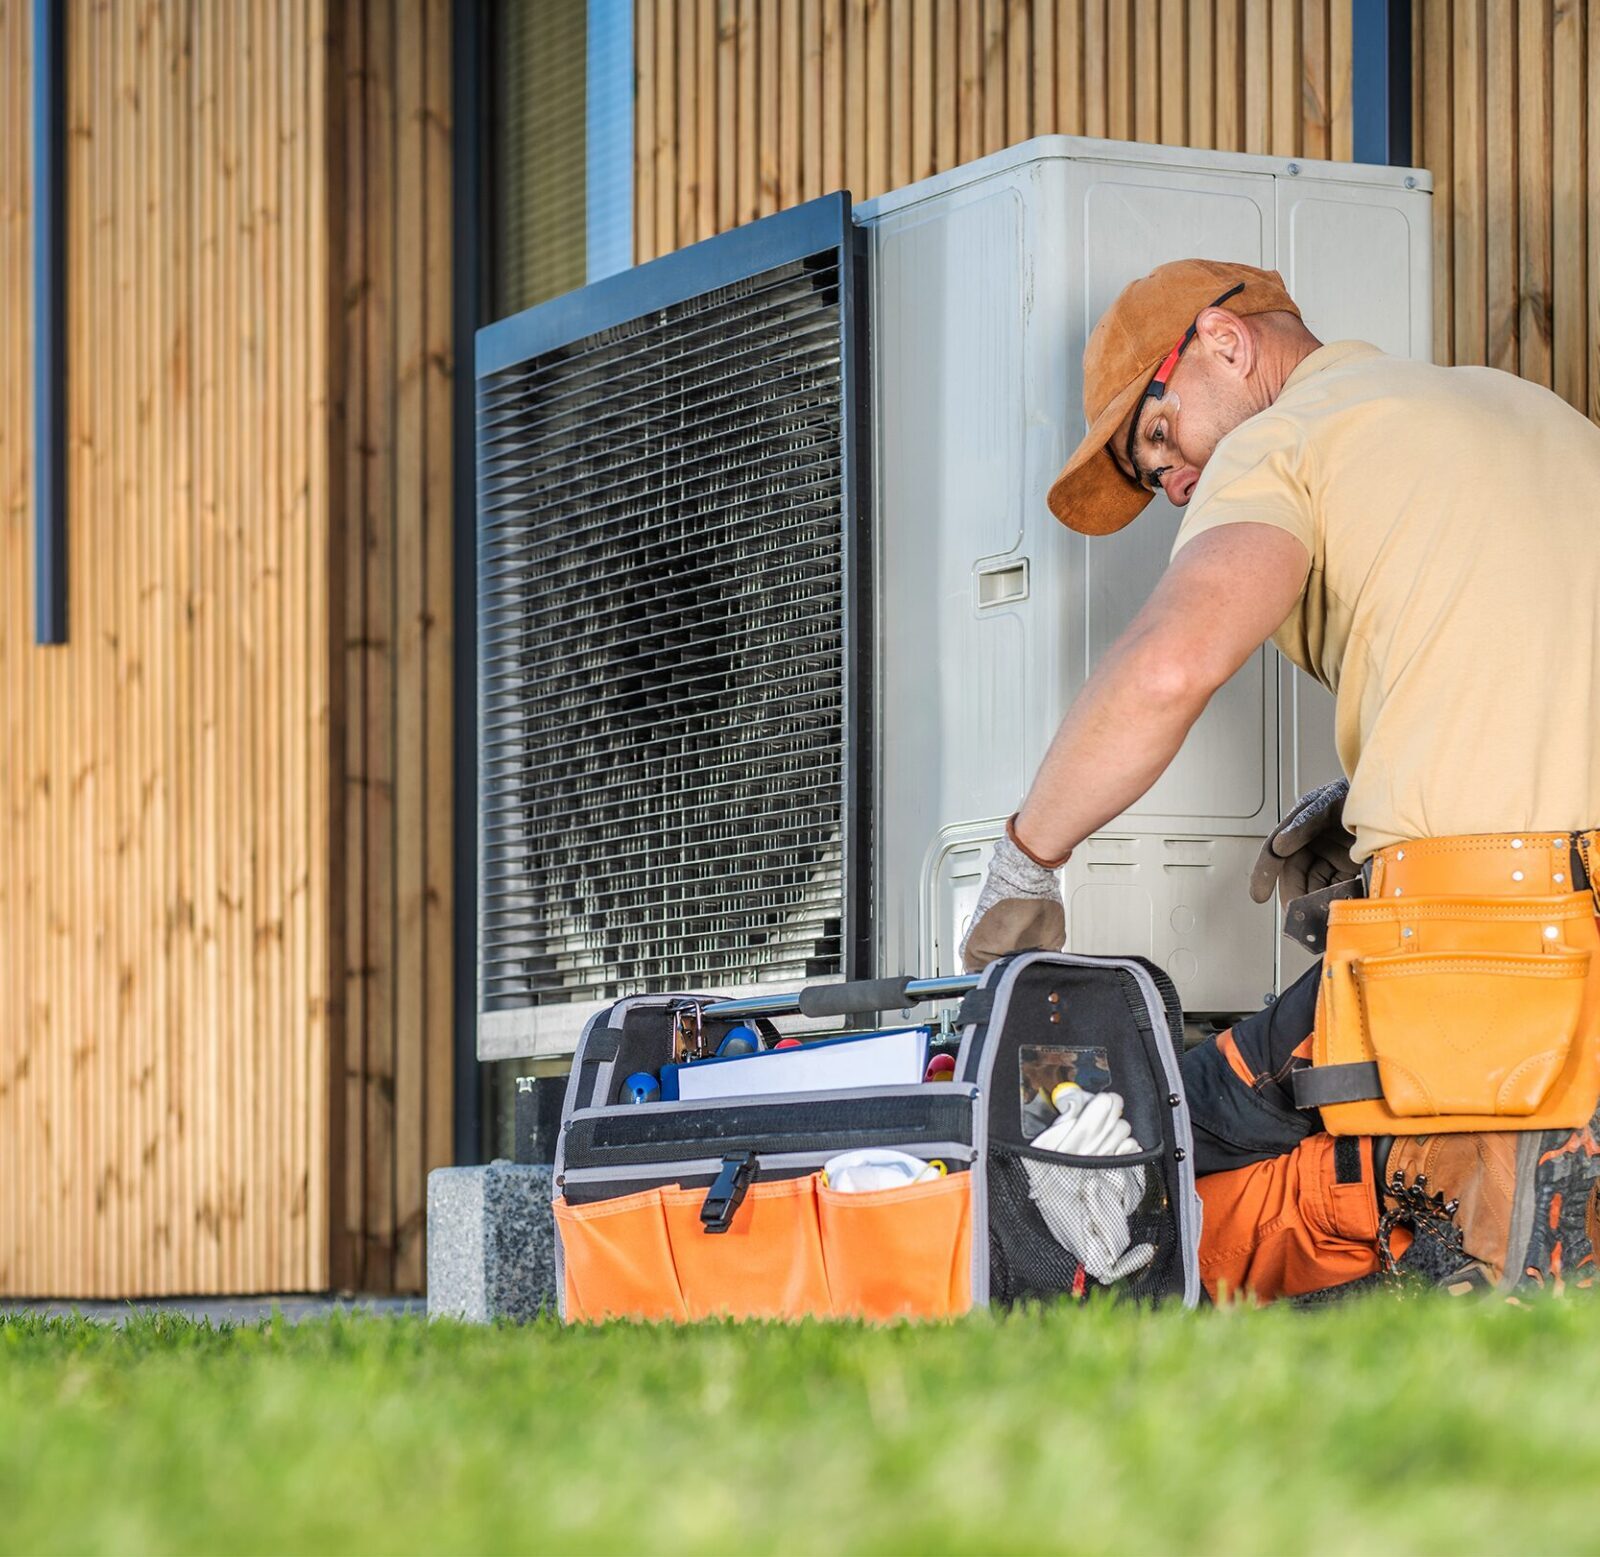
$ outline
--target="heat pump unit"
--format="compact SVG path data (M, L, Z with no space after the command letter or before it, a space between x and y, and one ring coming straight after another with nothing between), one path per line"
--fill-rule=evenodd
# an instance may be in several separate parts
M1430 182L1426 173L1045 137L855 207L836 195L755 223L486 328L478 339L480 674L480 1056L561 1055L599 1002L673 987L755 992L819 978L950 971L989 853L1073 695L1156 583L1179 520L1162 498L1121 534L1089 541L1054 522L1043 496L1085 424L1079 363L1090 328L1121 286L1166 260L1195 255L1279 269L1321 339L1363 338L1398 356L1430 356ZM1303 965L1245 888L1260 842L1295 795L1335 774L1331 698L1265 647L1221 690L1151 794L1076 852L1064 873L1071 950L1141 952L1164 965L1197 1018L1254 1010Z

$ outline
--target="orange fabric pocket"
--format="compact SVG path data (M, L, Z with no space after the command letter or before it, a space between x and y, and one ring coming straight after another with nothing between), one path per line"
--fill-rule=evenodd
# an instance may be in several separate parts
M554 1213L561 1240L565 1273L566 1318L570 1322L596 1322L616 1318L684 1321L688 1316L675 1269L663 1207L663 1192L658 1187L615 1199L575 1206L562 1199L555 1202Z
M662 1196L668 1240L688 1318L726 1317L795 1319L832 1312L819 1232L815 1175L785 1180L758 1181L750 1187L725 1233L707 1233L699 1219L706 1189L668 1189Z
M823 1254L835 1315L885 1321L905 1317L940 1318L963 1313L971 1308L971 1173L959 1173L925 1183L867 1193L843 1193L820 1186L817 1191Z

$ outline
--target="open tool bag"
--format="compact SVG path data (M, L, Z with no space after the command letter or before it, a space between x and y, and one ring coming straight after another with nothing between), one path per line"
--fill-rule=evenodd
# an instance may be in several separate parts
M554 1176L562 1311L567 1320L836 1316L884 1319L957 1315L976 1305L1034 1299L1198 1300L1199 1204L1194 1185L1190 1128L1177 1062L1183 1018L1173 989L1159 970L1143 960L1030 952L995 963L979 978L881 980L810 987L793 995L732 1002L705 995L630 996L596 1015L580 1039L563 1109ZM959 999L944 1029L960 1039L950 1081L676 1101L622 1102L626 1078L670 1065L687 1023L712 1047L739 1023L768 1016L852 1017ZM852 1194L825 1179L827 1162L862 1147L900 1152L934 1167L922 1181ZM1114 1155L1048 1149L1094 1136L1094 1120L1120 1114Z

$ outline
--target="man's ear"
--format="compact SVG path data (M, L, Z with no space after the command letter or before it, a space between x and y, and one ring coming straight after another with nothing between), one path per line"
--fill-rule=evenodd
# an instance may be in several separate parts
M1225 308L1209 306L1196 318L1197 336L1208 354L1237 377L1246 379L1253 368L1256 349L1254 333L1245 321Z

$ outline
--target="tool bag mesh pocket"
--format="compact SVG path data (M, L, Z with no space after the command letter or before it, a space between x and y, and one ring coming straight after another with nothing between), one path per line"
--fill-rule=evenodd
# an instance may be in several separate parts
M1181 1245L1172 1199L1164 1181L1160 1151L1124 1158L1077 1158L1020 1147L994 1146L988 1152L990 1287L991 1299L1004 1303L1069 1295L1085 1298L1103 1290L1134 1300L1159 1298L1183 1292ZM1127 1235L1119 1234L1126 1217Z
M1198 1297L1198 1204L1193 1181L1189 1127L1175 1058L1182 1031L1182 1010L1163 974L1139 960L1026 953L986 985L994 991L990 1015L971 1035L972 1075L984 1092L988 1297L995 1302L1103 1297L1136 1301ZM1100 1149L1124 1155L1073 1155L1034 1145L1060 1117L1051 1098L1065 1082L1078 1097L1115 1094L1121 1140Z

